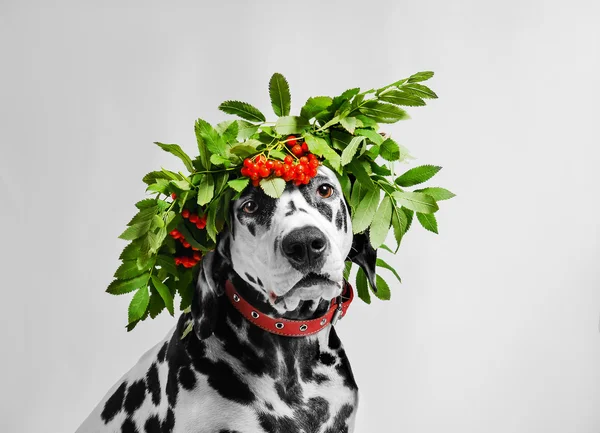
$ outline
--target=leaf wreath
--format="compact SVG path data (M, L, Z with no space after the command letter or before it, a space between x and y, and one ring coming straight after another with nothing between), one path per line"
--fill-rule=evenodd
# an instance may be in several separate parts
M438 202L454 197L453 193L441 187L428 187L410 191L405 188L425 183L442 169L431 164L414 167L399 175L395 171L394 162L407 162L414 159L406 148L378 130L380 123L391 124L410 117L402 107L426 106L426 100L438 98L436 94L422 83L433 76L433 72L424 71L380 88L361 92L359 88L350 89L335 97L319 96L308 98L297 117L290 115L291 97L288 82L281 74L275 72L269 83L269 96L277 121L268 123L260 110L246 102L227 100L218 109L242 119L225 121L214 126L199 118L194 125L199 154L193 160L176 144L154 143L181 160L188 173L167 170L153 171L143 177L147 192L156 196L136 202L137 213L119 237L129 242L119 257L122 262L106 291L115 295L135 292L128 309L128 331L148 317L154 318L165 309L174 316L174 298L179 295L179 310L187 310L192 300L194 274L203 254L214 249L218 233L228 224L229 206L250 183L260 187L271 197L280 197L287 181L305 184L320 163L336 172L350 209L354 234L368 230L372 246L396 253L416 214L417 220L426 230L438 233L436 216ZM371 292L381 299L390 299L389 284L377 274L378 292L373 291L363 271L358 268L355 283L359 297L369 304ZM377 266L388 271L400 281L397 271L379 257ZM394 250L383 244L391 228L396 245ZM352 263L347 261L344 276L349 277Z

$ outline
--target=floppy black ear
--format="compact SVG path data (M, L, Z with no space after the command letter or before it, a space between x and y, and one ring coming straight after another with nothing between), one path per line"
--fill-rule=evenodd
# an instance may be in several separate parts
M372 247L368 233L368 232L354 234L352 246L347 258L360 266L365 273L371 286L375 292L377 291L376 282L376 269L377 251Z
M194 322L194 331L199 339L206 339L212 335L218 318L218 299L224 292L224 281L227 276L227 269L230 263L228 249L228 234L219 239L217 243L217 250L206 253L202 259L202 265L199 272L191 305L191 311Z

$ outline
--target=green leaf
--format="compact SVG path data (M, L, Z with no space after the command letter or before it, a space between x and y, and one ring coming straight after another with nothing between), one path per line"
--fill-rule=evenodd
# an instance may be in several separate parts
M417 218L421 225L423 227L427 230L432 232L438 234L438 230L437 221L434 214L426 214L419 212L416 213Z
M232 180L231 179L228 183L229 186L236 191L239 192L243 191L247 186L249 183L250 179L246 177L236 179Z
M198 242L192 233L188 228L186 224L182 224L178 226L178 229L183 235L185 239L190 245L191 246L199 249L203 251L206 250L206 247L202 245L202 244Z
M149 231L151 223L151 218L149 220L134 224L127 228L119 237L120 239L129 240L134 240L144 235Z
M310 126L308 122L305 118L297 116L286 116L284 117L280 117L275 124L274 129L277 133L281 135L298 134Z
M198 186L197 200L197 204L201 206L205 205L211 201L214 195L214 180L211 174L207 173L201 181Z
M230 120L223 122L219 123L215 128L222 138L227 144L234 144L237 140L239 129L239 125L237 120Z
M194 275L192 270L193 268L186 270L183 272L177 285L177 289L180 295L181 299L180 305L180 309L183 310L189 307L191 303L193 297L194 289L193 281Z
M408 231L410 228L412 223L414 212L414 211L405 207L402 207L401 209L405 215L406 217L406 222L407 220L405 232L409 232Z
M332 98L326 96L310 97L304 105L301 110L301 116L309 120L328 108L332 103Z
M378 188L368 191L365 197L360 201L352 218L353 232L354 234L362 232L368 228L372 221L379 203L380 194L380 190Z
M346 260L344 266L343 277L346 282L349 278L352 266L352 261L348 260Z
M392 267L386 262L382 259L377 257L376 264L379 267L384 268L392 272L393 274L397 279L400 283L402 282L400 277L396 270Z
M158 202L163 200L157 200L154 198L148 198L138 201L135 205L136 207L141 210L146 208L156 206Z
M359 145L366 139L362 136L356 136L351 140L349 145L342 151L341 160L341 165L344 166L351 162L358 149Z
M140 275L144 273L148 269L138 269L136 264L136 260L125 260L119 267L115 272L114 277L120 280L124 280L131 279Z
M150 207L145 207L138 212L127 224L129 226L136 224L141 223L152 221L153 218L157 213L159 209L158 204Z
M422 106L426 105L424 100L419 97L413 94L408 93L398 90L390 90L380 95L379 98L380 100L401 106Z
M289 116L291 105L291 96L288 82L282 74L278 73L274 73L271 78L269 84L269 93L274 113L278 116Z
M129 305L128 312L128 320L130 324L142 318L148 306L149 302L149 292L147 286L143 286L145 287L140 287L133 297Z
M327 141L320 137L313 136L312 134L304 133L303 135L310 151L318 156L325 158L326 161L328 161L334 170L341 174L341 159L340 155L327 144Z
M153 142L160 147L165 151L170 153L176 156L181 159L184 164L189 172L195 172L194 167L190 158L181 148L178 144L165 144L158 142Z
M397 191L392 194L399 204L411 210L418 212L430 214L436 212L439 208L435 200L430 196L425 194L405 191Z
M380 145L383 143L384 139L380 134L373 130L369 129L356 129L355 132L358 135L364 136L366 137L374 143L378 145Z
M155 288L151 286L148 308L148 312L149 316L153 319L157 317L161 313L165 306L164 302L159 294Z
M392 224L394 235L397 245L395 253L399 248L403 237L406 232L408 227L408 223L406 214L400 209L394 207L392 215Z
M365 273L360 266L357 271L356 278L356 288L358 297L366 303L369 304L371 303L370 293L369 292L367 279Z
M238 139L243 141L255 134L259 127L259 126L248 122L243 120L237 120L238 126Z
M265 178L260 181L260 185L264 192L269 196L273 198L278 198L282 195L285 188L286 182L281 178L276 177L272 178Z
M354 134L355 128L356 128L357 120L355 117L345 117L340 119L340 123L349 133Z
M401 90L411 95L426 99L435 99L439 97L430 89L426 86L420 84L414 83L410 84L406 84L401 87Z
M204 141L208 150L214 154L225 155L226 153L227 147L225 142L216 130L207 122L201 119L197 119L196 126L197 124L197 131Z
M352 160L348 165L348 168L356 178L358 182L360 182L362 186L367 189L376 189L376 187L368 173L362 165L356 160Z
M239 101L233 101L229 100L224 102L217 107L222 111L228 114L236 115L242 118L252 122L265 122L265 117L258 109L251 105L247 103Z
M216 236L218 232L216 226L216 213L219 207L218 201L215 201L209 206L207 214L207 219L206 232L211 240L216 243Z
M377 291L375 294L379 299L384 300L389 300L391 297L391 293L389 287L387 283L381 276L377 275L376 278Z
M194 128L198 147L199 153L199 157L198 159L202 166L205 170L209 170L211 168L210 159L210 154L206 144L206 141L203 137L205 129L204 128L204 124L205 122L200 119L195 121L195 126Z
M400 120L408 119L409 117L407 113L402 109L394 105L375 101L367 101L359 110L365 115L373 119L378 122L385 123L394 123Z
M119 257L119 259L124 260L122 261L131 260L135 260L139 254L139 244L135 242L131 242L123 249Z
M397 161L400 157L400 150L399 146L395 141L388 137L385 141L383 141L380 147L380 156L384 159L388 161Z
M392 209L392 200L386 195L380 203L369 229L369 236L372 247L376 250L384 242L389 231L391 223Z
M156 266L157 265L161 267L161 269L165 269L168 273L174 276L178 276L178 272L177 267L175 264L174 259L172 256L162 255L163 254L158 254L156 262Z
M405 187L413 186L425 182L431 178L440 171L442 167L431 165L424 165L415 167L407 171L403 174L395 179L395 183L400 186Z
M119 295L123 294L128 293L141 287L147 285L148 280L150 276L150 272L146 272L141 275L131 279L125 280L120 280L116 279L111 282L105 292L115 295Z
M348 202L350 201L351 191L351 187L352 185L350 180L347 174L342 174L336 173L337 178L340 183L342 191L344 196Z
M174 315L173 296L170 291L168 287L156 277L157 276L152 275L152 281L154 286L160 295L164 302L167 309L172 316Z
M450 199L456 196L455 194L448 190L440 187L428 187L421 189L413 191L416 192L420 192L429 195L435 199L436 201L440 201Z
M235 155L242 159L255 155L257 152L257 146L262 144L260 141L251 139L239 144L234 146L230 148L230 153Z
M408 78L408 82L412 82L410 83L425 81L429 79L434 76L434 72L432 71L421 71L423 72L419 72L412 75Z

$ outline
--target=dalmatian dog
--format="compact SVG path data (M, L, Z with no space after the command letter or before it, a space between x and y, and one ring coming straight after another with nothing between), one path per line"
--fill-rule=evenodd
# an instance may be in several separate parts
M353 235L348 207L335 174L326 167L320 167L317 175L306 185L296 186L289 182L280 198L272 199L259 188L249 186L230 208L230 225L219 237L216 250L204 256L196 282L191 311L180 316L176 325L164 339L142 356L136 365L117 382L78 429L77 433L347 433L353 432L359 392L348 359L333 325L328 323L315 333L299 337L283 335L264 329L244 317L225 293L227 284L235 288L237 299L242 298L263 315L282 320L309 320L323 315L344 289L343 271L346 258L358 263L373 281L376 255L365 234ZM185 333L191 324L194 331Z

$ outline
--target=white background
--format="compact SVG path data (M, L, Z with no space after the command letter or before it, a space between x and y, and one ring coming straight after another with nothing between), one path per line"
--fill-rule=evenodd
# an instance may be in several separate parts
M142 175L160 166L181 169L178 161L151 143L157 141L177 143L196 155L193 122L198 116L214 123L228 117L216 109L224 99L246 100L269 112L267 81L274 71L282 72L290 81L296 113L309 95L338 94L349 87L378 87L421 70L435 70L436 76L428 83L441 97L424 108L411 109L412 120L386 128L418 158L412 165L430 163L445 167L431 184L449 187L458 197L440 204L438 237L415 225L393 262L403 277L403 285L393 284L391 302L357 303L338 327L362 392L356 432L600 433L600 276L599 189L600 7L594 1L470 1L220 2L140 2L140 8L107 1L100 7L53 2L4 2L0 6L0 190L2 197L1 432L73 432L114 382L176 322L166 314L128 334L124 327L129 296L113 297L105 294L125 242L117 239L144 194Z

